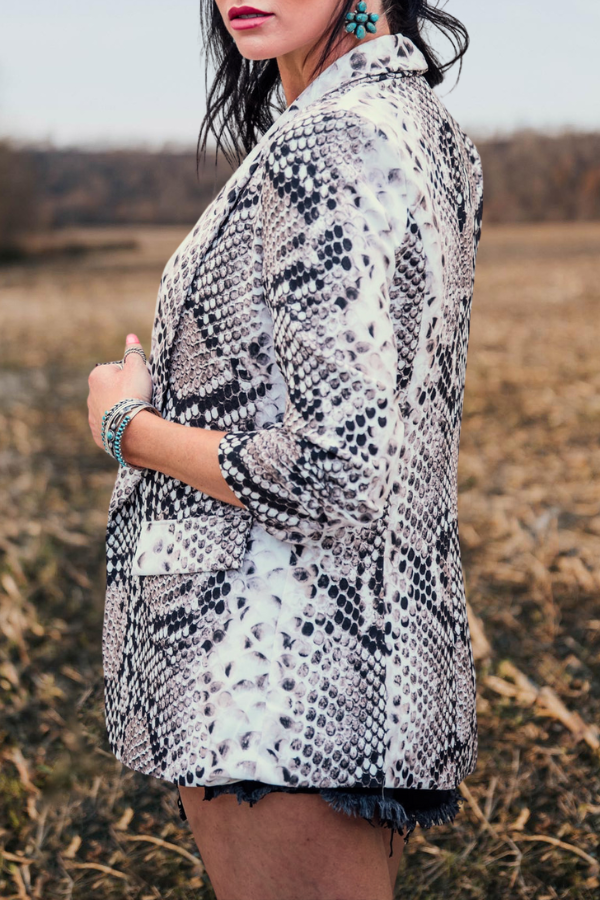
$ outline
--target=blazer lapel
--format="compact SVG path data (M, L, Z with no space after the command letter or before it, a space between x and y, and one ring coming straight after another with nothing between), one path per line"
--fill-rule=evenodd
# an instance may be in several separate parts
M154 323L153 339L149 361L154 385L153 403L161 412L168 382L167 373L174 340L176 336L186 297L192 293L197 270L204 256L210 249L237 203L239 195L256 168L257 146L246 158L204 213L193 230L186 238L167 264L160 286Z
M245 158L215 199L207 208L192 231L180 246L167 265L161 284L156 310L153 340L149 361L154 385L153 403L161 412L168 382L167 376L169 361L186 297L191 295L196 273L203 258L211 248L237 204L239 196L260 165L262 157L274 134L297 109L292 104L279 117ZM157 321L161 326L157 330Z

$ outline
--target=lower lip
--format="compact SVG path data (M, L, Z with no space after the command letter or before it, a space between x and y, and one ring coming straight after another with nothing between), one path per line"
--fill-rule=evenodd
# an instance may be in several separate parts
M265 22L273 17L273 15L267 15L258 17L246 19L238 17L230 21L232 29L237 30L245 30L255 28L261 25Z

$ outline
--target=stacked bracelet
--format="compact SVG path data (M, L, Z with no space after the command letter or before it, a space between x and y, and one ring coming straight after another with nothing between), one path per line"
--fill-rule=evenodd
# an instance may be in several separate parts
M104 449L112 457L117 460L122 467L130 465L124 460L121 449L121 443L126 427L139 412L147 409L160 416L159 411L151 404L138 398L129 398L120 401L104 414L101 426L101 438ZM140 468L134 466L130 468Z
M103 417L101 427L101 438L105 451L110 455L114 455L111 451L112 445L114 441L116 431L120 421L126 413L145 402L141 400L132 398L120 401L114 405L111 409L106 411Z

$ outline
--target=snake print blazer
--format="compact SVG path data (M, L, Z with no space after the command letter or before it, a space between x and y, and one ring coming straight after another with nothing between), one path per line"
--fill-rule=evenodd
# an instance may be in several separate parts
M115 754L131 767L167 779L182 779L176 763L179 750L168 737L175 716L201 757L210 753L210 692L189 660L204 655L203 667L210 672L211 647L224 636L232 613L222 586L242 564L253 524L289 547L290 563L269 649L271 679L257 688L263 691L263 730L240 745L273 761L263 780L309 786L452 788L475 769L477 756L476 685L463 582L457 520L457 467L474 271L482 213L482 173L478 152L422 77L427 68L423 55L403 35L389 35L356 48L329 67L286 109L233 175L167 265L159 288L150 355L155 404L166 418L191 426L227 431L218 448L222 474L245 508L221 502L157 471L120 470L109 506L107 534L107 593L103 639L108 733ZM225 748L211 748L213 781L229 781ZM206 783L199 768L193 783Z

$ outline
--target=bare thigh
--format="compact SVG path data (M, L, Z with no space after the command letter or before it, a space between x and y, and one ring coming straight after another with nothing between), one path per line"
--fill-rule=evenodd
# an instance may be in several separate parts
M319 795L274 793L267 795L251 807L246 803L239 804L235 795L224 795L205 802L203 788L180 787L181 797L194 837L218 900L392 900L393 888L404 846L401 835L394 836L394 857L389 858L389 829L371 825L363 819L334 811Z

